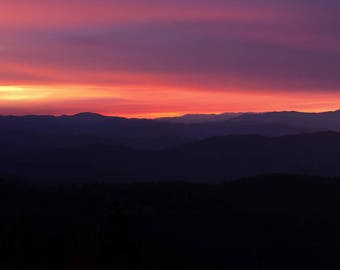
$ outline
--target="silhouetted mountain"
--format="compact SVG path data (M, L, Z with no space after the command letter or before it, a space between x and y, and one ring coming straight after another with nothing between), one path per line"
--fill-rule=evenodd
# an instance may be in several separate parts
M258 114L250 113L243 114L232 119L230 121L241 122L266 123L275 123L288 124L301 127L310 128L329 130L336 131L340 131L340 110L336 111L332 111L319 113L305 113L292 111L288 112L274 112L262 113Z
M337 163L337 157L340 153L340 134L333 132L316 133L284 136L280 137L267 137L256 135L238 135L212 138L180 147L169 151L168 155L173 157L171 164L177 168L171 172L178 172L177 176L184 175L209 178L228 177L241 177L273 172L294 173L314 174L319 175L340 175L340 169Z
M92 270L119 269L172 270L176 269L197 270L213 269L217 270L234 269L238 270L267 269L283 270L290 269L339 269L339 232L340 179L289 175L267 175L228 183L214 184L193 184L182 182L118 184L114 185L67 185L47 188L20 185L12 181L0 181L0 249L1 255L0 268L10 270L33 268L37 270L53 269L75 269Z
M72 116L62 116L58 117L52 116L4 116L0 117L0 145L3 151L10 150L25 149L28 151L34 151L41 148L43 150L60 147L94 144L116 144L145 149L158 149L176 146L184 143L214 136L221 136L231 134L258 134L271 136L275 136L308 132L317 130L310 128L301 128L286 124L245 122L247 121L237 122L215 122L192 124L168 123L155 120L139 119L129 119L118 117L109 117L91 113L82 113Z
M266 173L298 173L340 176L340 168L337 163L337 157L340 153L340 134L333 132L314 132L322 129L320 125L337 127L336 122L340 114L340 111L315 114L309 114L294 112L286 112L259 114L245 114L229 120L192 124L168 123L156 120L138 119L129 119L118 117L109 117L91 113L82 113L71 116L14 116L0 117L0 172L31 178L32 180L45 181L52 183L61 179L73 182L90 181L121 182L125 181L162 180L175 180L190 179L194 181L216 181ZM311 128L314 122L319 128ZM300 129L297 125L306 126Z
M106 117L100 114L89 112L81 112L83 113L79 113L72 116L71 117L79 118L88 119L96 119ZM64 117L69 117L65 115Z
M233 134L255 134L269 136L277 136L329 130L340 131L340 110L335 112L315 113L285 112L274 112L259 114L235 114L207 115L203 116L190 115L179 118L170 118L161 120L135 119L128 119L120 117L110 117L92 113L82 113L70 116L0 116L0 141L6 141L6 145L24 143L23 147L30 145L37 147L41 144L53 146L54 141L58 147L72 145L69 141L84 141L88 144L92 143L117 144L140 148L158 149L175 146L189 141L198 140L214 136L221 136ZM25 133L31 139L25 139Z
M340 176L340 168L337 163L340 155L340 133L330 132L308 134L292 135L277 137L267 137L256 135L233 135L222 137L215 137L169 149L159 150L142 150L132 149L122 146L99 144L73 146L64 147L53 150L49 149L30 152L26 151L20 151L8 153L0 152L0 171L42 181L48 180L49 184L61 179L71 182L93 181L116 182L154 180L186 180L211 182L248 176L252 176L265 173L297 173L332 176Z
M176 123L202 123L222 121L222 122L245 123L257 124L261 123L272 124L283 124L303 128L323 129L324 130L340 131L340 110L336 111L332 111L317 113L308 113L293 111L272 112L256 113L235 113L213 114L198 114L186 115L178 117L170 117L157 119L160 121Z
M242 113L224 113L220 114L189 114L181 116L175 117L167 117L159 118L156 120L160 121L172 123L185 123L183 124L202 123L209 122L224 121L229 120L238 116L242 115Z

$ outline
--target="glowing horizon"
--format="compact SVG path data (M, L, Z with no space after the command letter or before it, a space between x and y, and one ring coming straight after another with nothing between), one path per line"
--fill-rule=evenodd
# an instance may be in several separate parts
M77 86L0 86L0 115L33 115L35 114L54 115L76 114L82 112L92 112L110 116L118 116L130 118L154 118L179 116L187 114L217 114L229 112L256 112L254 113L273 111L292 111L315 112L332 111L340 109L340 94L328 93L328 100L325 94L312 93L307 97L303 94L296 94L292 97L288 97L280 93L265 93L261 92L241 93L236 94L221 92L207 93L203 90L181 91L175 91L171 89L163 89L158 96L148 90L144 90L140 97L135 97L135 100L126 100L130 95L121 90L113 91L104 87L100 88ZM191 108L187 106L186 100L195 100L195 105ZM111 102L115 103L116 106L112 111ZM314 102L322 97L322 102ZM334 103L335 95L339 101ZM93 97L95 97L96 103L94 103ZM230 106L224 106L226 102ZM172 111L174 107L178 111ZM60 107L61 102L64 106ZM167 105L158 105L165 103Z

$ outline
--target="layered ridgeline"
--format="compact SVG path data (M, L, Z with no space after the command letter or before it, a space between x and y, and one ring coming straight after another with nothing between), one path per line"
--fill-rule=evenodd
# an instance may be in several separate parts
M226 121L218 121L189 124L164 122L159 120L131 119L104 116L88 113L62 117L43 116L1 117L0 122L1 139L0 172L49 183L57 181L74 182L96 182L107 181L111 182L179 180L194 181L219 181L267 173L298 173L320 175L339 176L338 156L340 155L340 133L334 132L339 128L337 122L340 112L312 114L284 112L282 113L252 114L239 115ZM322 131L331 128L335 131ZM320 119L316 121L307 119Z
M228 121L228 123L267 123L273 123L290 125L296 127L324 129L340 131L340 110L336 111L332 111L317 113L308 113L293 111L274 112L256 113L234 113L212 114L200 114L186 115L178 117L161 118L157 120L166 122L183 123L198 123L215 122Z
M154 144L156 138L158 146L164 146L185 140L200 139L215 136L221 136L231 134L250 134L273 135L281 135L311 131L320 130L320 127L311 128L302 127L285 122L277 122L261 123L258 121L245 121L241 118L239 122L236 118L220 121L206 121L194 123L174 123L168 120L130 119L115 117L111 117L90 113L83 113L71 116L62 116L58 117L52 116L14 116L0 117L0 128L2 136L10 140L15 140L18 136L19 142L23 141L21 134L26 133L25 135L30 137L25 141L30 142L35 142L34 136L37 136L39 141L45 136L50 138L54 141L59 140L70 140L76 136L76 141L81 140L116 143L137 146L154 146L147 140L151 140Z
M39 148L51 148L92 144L98 143L107 144L123 145L135 148L150 149L158 149L176 146L181 144L214 136L223 136L233 134L253 134L269 136L277 136L324 131L340 131L340 111L317 113L279 112L256 114L237 114L203 115L189 115L181 117L156 119L157 120L139 119L129 119L118 117L109 117L91 113L85 113L69 116L0 116L0 147L4 150L15 151L15 148L26 149L30 151Z

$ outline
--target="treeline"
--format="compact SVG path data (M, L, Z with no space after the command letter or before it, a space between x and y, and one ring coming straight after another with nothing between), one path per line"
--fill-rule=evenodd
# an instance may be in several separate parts
M214 184L197 184L182 182L162 182L157 183L64 185L51 187L38 187L4 180L0 182L1 221L0 230L2 269L23 269L29 267L36 269L172 269L334 269L340 266L338 255L340 251L340 217L339 213L340 201L340 179L290 175L268 175L233 182Z

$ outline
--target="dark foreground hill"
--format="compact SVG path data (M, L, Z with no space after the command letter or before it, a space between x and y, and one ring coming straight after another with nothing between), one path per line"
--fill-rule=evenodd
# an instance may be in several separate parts
M139 150L116 145L98 144L32 151L20 150L8 153L0 152L0 172L15 175L51 184L62 180L66 182L129 182L151 180L155 181L172 180L178 180L212 182L227 180L267 173L294 173L329 176L340 176L339 158L340 154L340 133L329 132L283 136L279 137L267 137L255 135L234 135L211 138L197 142L162 150Z
M2 181L0 185L0 206L1 210L0 239L1 258L0 265L2 269L99 269L191 270L254 269L340 269L340 239L339 235L340 221L339 211L340 203L340 179L286 175L269 175L220 184L196 184L181 182L98 185L79 185L42 188L16 184L12 181Z

